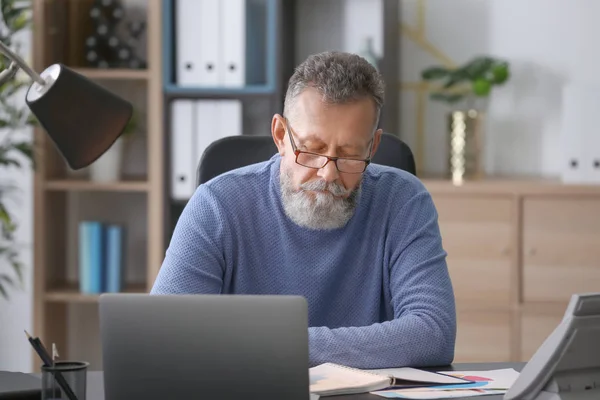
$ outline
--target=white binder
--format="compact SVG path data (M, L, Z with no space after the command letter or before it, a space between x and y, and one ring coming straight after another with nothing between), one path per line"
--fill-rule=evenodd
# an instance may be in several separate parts
M600 132L598 129L597 119L600 114L600 88L597 86L593 96L594 100L589 111L590 115L588 115L590 129L587 130L584 139L586 143L585 147L587 152L586 156L589 166L589 177L588 182L594 184L600 184Z
M199 36L190 38L196 45L196 51L200 53L201 68L199 70L199 76L200 86L204 86L215 87L219 85L219 71L223 68L220 57L219 31L220 25L221 1L209 0L194 0L200 4L200 14L189 17L194 19L199 31Z
M242 105L240 100L195 100L194 133L194 140L193 144L194 154L194 169L193 173L196 177L197 167L206 148L213 142L225 136L242 135Z
M597 117L600 113L600 88L587 85L569 84L563 88L563 108L561 128L561 174L563 182L577 184L587 184L600 183L600 168L595 168L595 159L600 157L600 140L597 133Z
M219 103L219 119L220 123L219 132L219 137L242 135L243 128L242 125L243 120L242 107L242 101L232 99L230 100L221 100Z
M195 190L195 166L193 142L194 130L194 105L193 100L181 99L176 99L171 104L171 195L174 200L188 200L193 194Z
M220 12L219 29L221 45L220 47L221 51L220 55L221 59L219 71L220 72L219 81L222 86L227 87L242 87L245 83L245 71L246 67L245 62L246 38L246 0L219 0L219 4L221 8Z
M193 146L195 166L194 167L194 177L196 177L197 167L206 148L214 141L218 138L219 126L219 102L216 100L196 100L195 103L194 134L194 139Z
M176 81L179 86L197 86L201 84L200 75L200 70L202 66L201 50L198 45L198 38L201 34L200 27L198 23L198 16L202 14L201 1L197 0L177 0L175 7L175 24L176 46Z

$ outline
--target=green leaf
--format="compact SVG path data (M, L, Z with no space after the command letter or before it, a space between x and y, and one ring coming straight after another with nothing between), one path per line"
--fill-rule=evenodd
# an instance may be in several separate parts
M446 68L442 67L435 66L426 69L422 71L421 76L423 80L435 80L443 78L449 75L450 74L450 70Z
M1 87L0 88L0 93L1 91L3 97L8 98L12 97L17 92L23 88L28 86L28 83L23 81L17 81L13 79Z
M26 125L38 125L39 123L38 119L37 118L33 113L29 113L26 120Z
M28 142L16 142L18 143L13 143L13 149L20 153L26 157L30 160L33 160L33 146Z
M15 284L13 279L9 276L5 274L0 274L0 281L4 281L5 282L9 285L15 287Z
M4 204L0 202L0 226L2 234L5 239L12 240L12 235L16 229L16 226L13 221L12 218Z
M20 162L17 160L10 158L6 158L4 159L0 159L0 166L7 167L15 167L19 168L22 166Z
M483 57L478 57L469 62L465 67L466 70L471 80L486 78L487 74L495 63L494 59L490 57L482 56Z
M448 80L444 85L443 87L446 89L450 88L459 83L461 83L469 80L469 74L466 68L462 67L455 70L451 73Z
M453 104L459 101L464 98L465 95L461 93L457 94L449 94L438 92L437 93L433 93L430 95L430 99L432 100L444 102L451 104Z
M30 22L26 14L21 14L16 17L13 21L11 25L11 29L14 33L22 30L26 28L30 25Z
M5 300L9 301L9 297L7 292L2 283L0 281L0 295L5 298Z

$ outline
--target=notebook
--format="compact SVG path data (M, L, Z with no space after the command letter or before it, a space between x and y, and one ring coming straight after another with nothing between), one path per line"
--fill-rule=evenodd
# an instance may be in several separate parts
M309 369L310 381L310 393L322 396L364 393L385 389L425 387L440 385L462 385L472 383L472 381L462 378L455 377L436 372L430 372L410 367L373 370L363 370L332 363L325 363Z

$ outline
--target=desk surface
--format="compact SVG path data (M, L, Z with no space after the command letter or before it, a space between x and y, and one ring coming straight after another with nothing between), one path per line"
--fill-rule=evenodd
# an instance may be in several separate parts
M513 368L519 372L523 367L525 363L458 363L448 367L433 368L432 370L440 371L481 370L487 370L509 368ZM87 400L104 400L103 375L102 371L88 371ZM335 400L380 400L384 398L369 394L360 394L358 395L335 396ZM500 400L504 397L501 395L496 395L492 396L485 396L485 400ZM463 398L463 400L467 399L471 400L473 398ZM454 400L461 400L459 397ZM326 396L324 399L330 398Z

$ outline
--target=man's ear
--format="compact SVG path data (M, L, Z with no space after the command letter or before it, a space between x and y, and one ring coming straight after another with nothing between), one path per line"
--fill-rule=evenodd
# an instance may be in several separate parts
M278 114L275 114L272 119L272 123L271 127L272 135L274 142L278 149L279 154L282 156L285 154L285 141L284 141L286 129L284 120L282 116Z
M377 150L380 143L382 132L383 134L383 130L382 129L378 129L374 134L372 150L371 151L370 158L373 158Z

